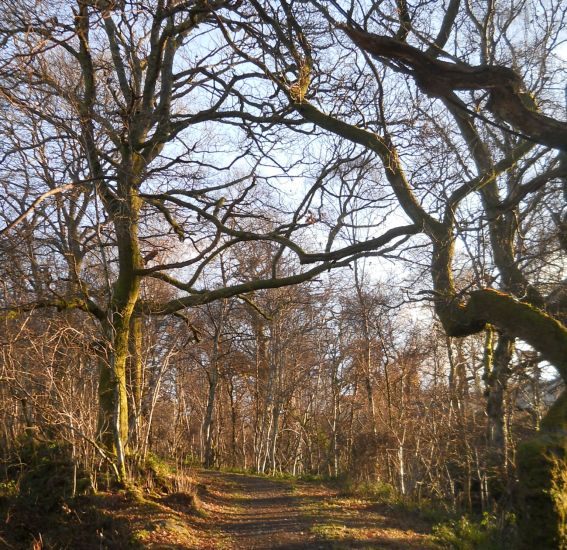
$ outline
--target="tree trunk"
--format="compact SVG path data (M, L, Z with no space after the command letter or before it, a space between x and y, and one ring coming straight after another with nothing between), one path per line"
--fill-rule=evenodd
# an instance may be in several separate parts
M502 334L498 337L498 343L493 355L487 351L486 393L487 398L488 438L500 476L506 476L508 468L508 434L505 410L505 396L510 370L509 366L514 348L514 339ZM492 345L487 342L487 346Z
M142 203L130 180L119 182L118 186L124 199L114 214L114 220L118 249L118 276L112 290L112 297L107 320L103 322L107 348L106 356L107 360L101 367L100 373L99 402L99 433L103 446L115 456L119 483L123 484L126 479L125 454L128 438L128 408L126 366L130 349L130 322L139 294L140 278L135 272L143 265L138 240L138 214Z
M213 436L213 423L214 409L216 397L216 393L218 382L218 369L216 363L208 374L208 382L209 386L207 403L205 415L203 423L204 453L204 465L207 469L213 467L214 463Z
M541 430L538 436L520 445L518 449L518 472L520 484L520 498L521 502L519 527L521 547L526 549L539 548L550 548L567 549L567 441L564 428L567 417L567 393L563 392L543 421Z
M230 464L232 468L236 467L237 461L237 436L236 432L237 428L238 412L236 402L236 392L234 384L234 380L232 376L228 376L228 392L230 404L231 430L231 453Z
M271 430L269 436L269 461L272 473L275 473L277 465L277 442L279 435L280 404L278 400L276 400L273 407L272 411Z
M99 398L98 421L98 438L104 448L116 455L116 430L118 430L122 442L126 442L128 438L128 412L125 371L120 369L121 361L113 350L106 349L104 353L99 353L99 384L98 388Z
M130 354L127 366L128 384L129 382L128 393L130 398L129 415L129 441L131 448L138 449L140 442L140 433L141 427L143 378L142 367L142 338L143 320L141 316L136 315L131 319L130 336Z

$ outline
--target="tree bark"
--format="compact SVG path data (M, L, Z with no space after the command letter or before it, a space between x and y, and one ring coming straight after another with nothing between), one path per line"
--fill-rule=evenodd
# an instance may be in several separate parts
M142 369L142 354L143 318L138 315L132 317L130 331L130 353L127 365L127 372L129 385L128 390L128 394L130 398L129 413L129 441L131 448L138 448L140 441L140 434L142 415L143 374Z
M499 473L499 478L507 475L508 467L508 434L505 407L507 385L510 374L510 364L514 348L514 339L500 333L493 355L487 353L486 388L488 427L487 438L494 452L494 457ZM492 329L487 332L492 335ZM492 342L488 344L492 346ZM491 356L491 360L487 358Z

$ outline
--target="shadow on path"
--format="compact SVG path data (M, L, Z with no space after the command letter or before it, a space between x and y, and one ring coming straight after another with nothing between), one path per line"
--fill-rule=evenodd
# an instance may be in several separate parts
M202 548L257 550L306 550L387 549L391 550L435 548L426 533L429 529L419 522L413 521L409 528L407 518L389 516L387 511L371 505L366 501L341 497L330 486L230 473L204 471L199 475L207 488L201 496L207 515L207 523L216 534L216 542Z

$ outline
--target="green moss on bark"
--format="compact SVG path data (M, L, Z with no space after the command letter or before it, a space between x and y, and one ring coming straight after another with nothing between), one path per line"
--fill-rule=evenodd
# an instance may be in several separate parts
M519 523L521 548L530 549L567 549L567 466L566 459L567 441L564 436L544 434L520 445L518 451L518 468L520 483L521 513Z
M128 435L128 409L126 387L125 382L125 372L121 373L120 368L118 371L118 380L116 380L113 372L107 361L101 359L99 369L99 392L98 427L99 440L105 449L114 454L116 453L115 438L113 427L113 417L115 409L115 396L118 392L121 401L120 412L120 419L121 435L122 441L126 442Z

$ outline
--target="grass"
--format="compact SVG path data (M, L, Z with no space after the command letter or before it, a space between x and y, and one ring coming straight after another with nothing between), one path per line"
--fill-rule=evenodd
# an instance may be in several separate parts
M499 550L516 547L514 538L515 532L515 518L512 514L506 515L501 522L494 514L485 513L481 519L477 519L465 516L438 524L433 529L434 540L444 547L454 550Z
M430 536L423 540L424 545L434 548L445 548L455 550L501 550L514 547L515 526L513 514L499 519L494 515L486 513L480 518L468 516L457 517L433 501L422 501L418 503L398 494L390 485L379 482L354 482L350 480L339 480L338 485L339 492L337 497L323 501L306 501L302 507L302 512L314 522L311 531L319 537L330 541L351 540L364 541L364 532L370 533L386 519L394 528L406 525L422 525L424 530L432 532ZM366 517L366 526L357 530L348 528L350 518L359 516L361 509L369 513Z
M348 529L345 525L342 525L338 523L329 523L325 524L318 524L311 527L311 532L320 538L328 540L344 539L345 538L352 534L352 529Z
M349 478L338 479L340 491L343 495L370 498L385 503L391 503L399 501L402 497L398 494L393 486L387 483L380 481L355 481Z

